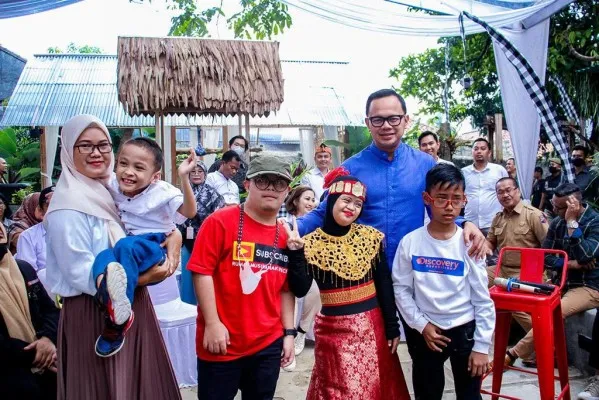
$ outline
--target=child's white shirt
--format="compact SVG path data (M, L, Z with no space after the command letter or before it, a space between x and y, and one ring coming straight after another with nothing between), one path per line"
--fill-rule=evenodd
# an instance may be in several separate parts
M409 326L421 333L428 322L445 330L476 320L473 351L488 354L495 325L495 309L488 290L488 280L484 260L476 261L470 257L464 242L462 229L457 227L455 234L448 240L437 240L428 233L426 225L406 235L399 244L393 263L392 274L396 304L402 316Z
M114 201L125 228L125 232L129 235L137 235L149 233L167 233L172 231L176 228L176 224L182 224L188 219L177 211L185 201L182 193L179 189L164 181L159 180L151 184L141 193L133 197L127 197L121 191L115 174L113 173L107 187Z

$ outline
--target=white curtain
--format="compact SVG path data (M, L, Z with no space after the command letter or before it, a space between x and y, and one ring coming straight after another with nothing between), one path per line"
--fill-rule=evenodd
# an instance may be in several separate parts
M300 150L303 159L306 165L313 167L314 165L314 128L303 128L299 129L300 135Z
M523 199L529 199L531 195L539 136L540 120L536 109L514 67L509 61L501 49L494 42L494 51L500 84L503 107L516 161L518 179ZM515 31L503 29L498 29L521 53L528 61L538 75L542 82L545 82L549 25L549 19L527 30Z
M218 143L222 133L222 128L218 127L213 128L211 127L202 127L202 144L205 148L209 148L214 149L218 147ZM214 162L216 155L207 155L202 158L208 169Z
M318 16L326 20L370 31L401 35L440 36L456 36L460 34L460 28L457 15L462 11L474 11L478 17L495 27L501 27L508 26L521 21L555 2L551 0L538 3L531 6L518 9L505 9L498 11L496 6L486 5L479 2L473 7L463 1L447 0L439 3L435 9L445 13L453 11L456 15L446 15L436 16L419 13L408 12L402 7L389 1L339 0L281 0L285 4ZM464 27L466 34L483 32L484 28L473 21L465 20Z
M42 174L42 185L44 188L52 185L52 179L51 181L55 159L58 142L59 132L59 127L55 126L49 126L44 129L46 148L45 160L47 168L47 174Z

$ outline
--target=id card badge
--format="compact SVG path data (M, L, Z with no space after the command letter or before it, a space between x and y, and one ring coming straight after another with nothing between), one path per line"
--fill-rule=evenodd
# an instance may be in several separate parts
M194 231L193 227L189 226L186 229L186 239L194 239Z

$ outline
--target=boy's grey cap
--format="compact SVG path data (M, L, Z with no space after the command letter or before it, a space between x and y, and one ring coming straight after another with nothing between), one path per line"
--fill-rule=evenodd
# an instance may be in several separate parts
M251 160L248 171L246 175L246 179L251 179L257 176L262 175L270 174L279 176L288 180L288 181L292 181L291 173L289 164L274 156L270 155L261 155Z

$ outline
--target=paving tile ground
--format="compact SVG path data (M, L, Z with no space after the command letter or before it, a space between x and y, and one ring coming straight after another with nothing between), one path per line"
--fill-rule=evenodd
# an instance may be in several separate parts
M291 372L281 371L274 400L304 400L306 395L314 362L313 346L308 343L303 353L298 357L295 371ZM538 384L535 375L526 374L511 370L504 373L502 389L502 393L526 400L536 400L540 399ZM413 398L413 391L411 381L411 361L404 342L399 346L399 356L408 387ZM576 399L576 394L582 390L586 384L587 379L575 368L570 368L569 374L572 399ZM445 393L442 399L455 400L455 394L452 375L449 363L445 367L446 382ZM197 399L197 388L186 388L181 391L184 400L192 400ZM491 376L484 383L483 387L490 388L491 382ZM234 400L240 400L242 396L238 395ZM559 388L559 383L556 383L556 393ZM486 400L491 396L482 396ZM517 362L516 366L521 366Z

